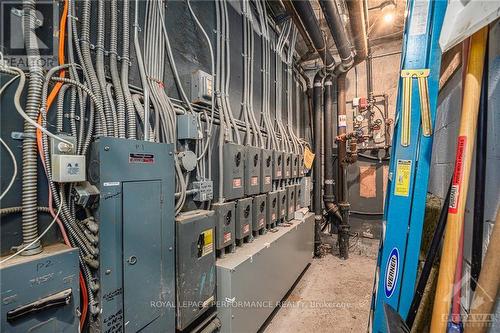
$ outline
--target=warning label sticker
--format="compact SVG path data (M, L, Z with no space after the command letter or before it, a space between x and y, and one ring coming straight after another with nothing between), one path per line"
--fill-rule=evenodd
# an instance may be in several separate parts
M203 241L203 245L202 252L200 257L202 257L209 254L213 252L213 229L208 229L204 231L201 234Z
M225 232L223 238L223 242L225 243L231 241L232 237L232 236L231 232Z
M241 188L242 186L242 182L241 178L234 178L233 181L233 188Z
M458 209L460 197L460 188L461 182L463 178L464 158L466 147L467 136L459 136L457 142L457 146L455 166L452 181L452 185L450 195L450 202L448 212L454 214L458 213Z
M394 191L394 195L401 196L409 196L410 181L412 164L412 160L397 160L396 173L395 186Z

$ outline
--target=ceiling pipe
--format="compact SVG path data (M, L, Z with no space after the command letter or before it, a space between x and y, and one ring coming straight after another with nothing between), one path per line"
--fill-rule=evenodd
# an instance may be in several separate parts
M353 41L356 53L353 66L355 66L366 59L368 55L368 40L366 24L367 22L367 10L368 6L366 0L345 0L349 13L351 30L353 37Z
M305 43L307 48L307 52L301 57L300 62L306 61L310 59L312 55L316 53L316 50L313 44L309 35L303 25L297 13L290 0L282 0L282 3L287 12L289 13L294 23L303 39Z
M333 70L335 66L335 61L333 57L327 47L321 30L315 14L309 1L299 0L291 0L291 3L299 20L306 31L312 42L316 51L322 60L325 66L327 71Z

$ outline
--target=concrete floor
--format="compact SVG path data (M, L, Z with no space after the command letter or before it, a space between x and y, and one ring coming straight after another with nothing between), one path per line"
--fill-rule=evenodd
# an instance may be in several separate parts
M274 316L263 332L269 333L310 332L363 332L367 330L374 276L376 265L377 241L364 239L357 241L348 260L341 260L334 254L329 253L328 248L322 258L313 260L310 266Z

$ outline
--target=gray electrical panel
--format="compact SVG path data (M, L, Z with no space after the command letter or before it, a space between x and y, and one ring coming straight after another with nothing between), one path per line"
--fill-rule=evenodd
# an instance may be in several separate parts
M294 178L298 178L299 176L299 155L297 154L292 154L292 170L291 177Z
M254 196L253 203L253 213L252 211L253 226L252 230L254 231L254 234L262 233L266 226L266 213L267 215L266 206L267 197L266 193L261 195Z
M196 115L190 114L182 114L176 116L177 122L177 140L191 139L191 140L200 138L199 137L197 122Z
M295 205L295 185L286 186L287 208L286 217L287 222L293 219L294 219Z
M80 304L78 250L59 243L44 247L44 251L36 255L30 256L18 256L0 265L1 289L1 309L0 332L33 332L49 333L56 332L77 332L79 328L79 319L77 315Z
M173 305L175 301L174 212L174 146L170 144L163 144L141 141L102 137L93 143L88 167L89 181L99 188L100 194L99 203L94 212L95 219L99 226L99 266L97 273L99 280L99 288L96 299L101 311L95 316L91 316L90 325L90 332L118 331L136 332L146 327L152 331L166 330L175 331L175 307L162 306L156 307L151 306L152 302L166 302Z
M235 237L237 242L244 240L248 240L252 234L252 222L253 224L252 216L252 212L253 208L252 204L254 199L250 197L249 198L239 199L236 204L235 230Z
M252 195L260 193L261 184L261 149L256 147L248 146L245 149L245 165L244 169L245 173L245 195Z
M296 197L300 199L300 203L301 207L309 207L311 204L311 194L312 188L311 177L304 177L300 180L301 182L300 183L302 187L301 194L302 195Z
M273 151L264 149L261 152L261 186L260 193L266 193L272 190L273 163L272 156Z
M302 177L305 175L304 168L305 170L304 163L304 158L303 154L299 154L298 172L298 177Z
M302 206L301 207L301 202L302 190L303 186L300 184L296 184L295 187L295 211L299 210Z
M283 164L283 177L284 179L288 179L291 178L292 160L291 154L286 152L285 152L283 156L284 163Z
M267 195L267 200L266 204L267 206L267 210L266 221L268 226L273 226L278 220L278 205L279 207L278 198L278 193L279 192L275 191L273 192L269 192Z
M285 220L287 213L288 209L287 204L287 191L284 189L278 191L278 219L281 221Z
M274 180L278 180L283 178L283 152L275 150L273 150L273 178Z
M226 252L230 252L234 250L235 234L235 202L226 202L224 203L218 203L211 205L215 212L216 248L219 252L220 256L223 256Z
M244 170L245 148L244 146L231 143L225 143L223 146L223 193L226 200L238 199L244 197ZM213 170L217 173L219 166L218 152L216 150L213 155L214 166ZM219 195L219 182L215 180L214 185L216 197Z
M177 330L183 330L214 305L216 295L215 250L214 238L215 234L215 222L214 211L200 210L195 210L179 214L176 219L176 233L177 237L176 246L176 256L177 260L176 265L177 321Z

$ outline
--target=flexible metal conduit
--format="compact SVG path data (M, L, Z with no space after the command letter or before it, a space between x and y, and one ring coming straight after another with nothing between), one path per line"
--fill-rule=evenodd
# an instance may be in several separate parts
M37 200L37 161L36 128L25 120L24 126L23 154L22 203L22 226L23 246L27 245L38 239ZM26 113L31 119L36 120L41 102L41 96L44 76L37 42L37 37L35 31L35 22L36 18L35 1L23 1L23 9L24 39L29 65L29 73L30 73L26 105ZM21 255L33 255L42 251L41 241L37 241Z

